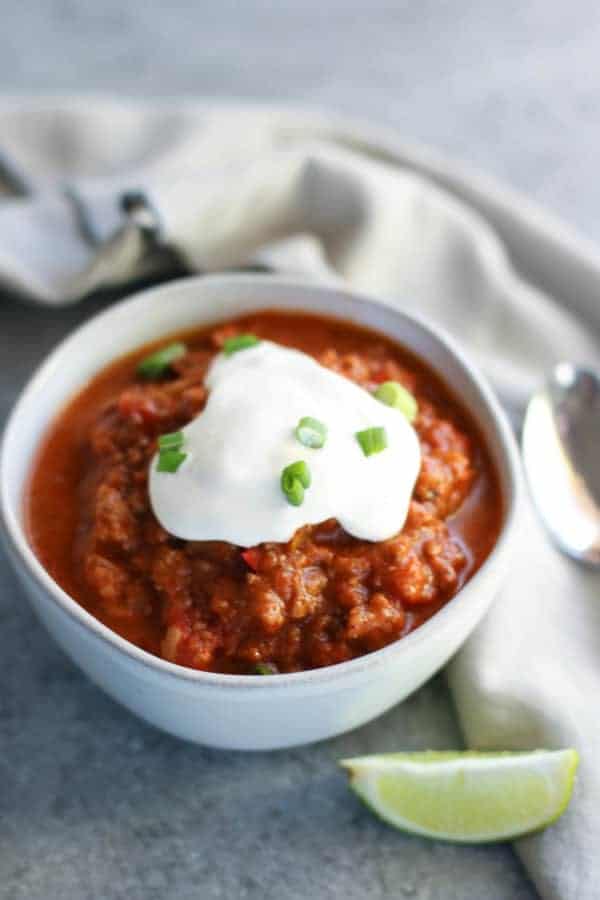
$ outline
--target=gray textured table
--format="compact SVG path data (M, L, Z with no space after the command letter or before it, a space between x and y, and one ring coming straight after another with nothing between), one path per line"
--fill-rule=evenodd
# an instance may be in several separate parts
M509 847L459 848L407 838L376 822L347 791L334 763L340 755L404 748L456 746L459 741L446 688L438 678L391 714L351 735L311 748L274 754L218 753L177 742L140 723L90 685L54 646L34 620L4 561L0 558L0 619L3 639L0 666L0 882L1 900L133 900L215 898L258 900L380 900L405 897L420 900L530 900L536 896ZM594 238L600 236L600 183L596 171L600 134L600 104L596 86L600 7L591 1L565 4L551 0L387 3L383 0L280 3L253 0L212 4L206 12L180 0L151 13L144 0L105 0L101 5L79 0L47 0L39 4L13 4L4 11L0 46L0 85L4 90L33 92L95 90L167 95L174 93L263 97L326 106L395 125L408 138L426 141L507 180L569 219ZM68 329L103 304L99 301L60 314L28 309L0 296L0 422L31 369ZM439 721L431 730L431 710Z

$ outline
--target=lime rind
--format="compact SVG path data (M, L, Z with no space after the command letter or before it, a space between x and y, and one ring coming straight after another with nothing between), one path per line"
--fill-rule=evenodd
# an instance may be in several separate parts
M350 785L365 804L378 816L393 826L410 833L440 840L465 843L483 843L507 840L547 827L559 818L568 806L572 794L579 757L575 750L547 751L539 750L530 752L485 752L429 751L422 753L396 753L342 760L340 764L350 772Z

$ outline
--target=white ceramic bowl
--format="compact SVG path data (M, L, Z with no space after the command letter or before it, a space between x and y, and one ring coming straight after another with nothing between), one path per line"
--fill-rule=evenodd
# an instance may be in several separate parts
M217 747L241 749L275 749L327 738L358 726L379 715L417 689L450 658L478 623L497 593L507 569L520 483L517 450L507 422L488 385L450 340L428 324L391 307L344 290L294 282L271 276L228 275L184 279L138 294L90 320L59 345L29 381L7 424L0 456L0 500L9 553L38 616L62 648L104 690L142 718L179 737ZM504 524L494 551L456 597L425 624L396 643L352 661L315 670L264 678L207 673L187 669L150 655L112 632L67 595L48 575L30 548L23 524L23 489L37 448L47 428L64 404L109 362L146 343L183 329L214 323L251 310L274 307L325 313L379 330L412 350L438 372L463 400L483 429L500 477L506 512Z

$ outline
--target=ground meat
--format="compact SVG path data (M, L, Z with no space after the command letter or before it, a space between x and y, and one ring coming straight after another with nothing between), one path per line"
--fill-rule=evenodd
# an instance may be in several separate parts
M114 612L127 607L126 575L113 563L96 555L99 546L118 554L135 550L141 528L149 543L148 570L135 577L145 585L149 580L161 607L165 633L160 646L165 658L192 667L251 666L266 659L286 671L343 660L382 646L404 633L407 608L430 606L456 589L466 557L443 520L459 506L468 491L474 474L467 436L450 422L439 418L432 403L422 402L416 425L424 450L423 463L406 524L400 535L380 545L351 539L335 521L301 529L288 545L266 544L254 551L250 567L237 549L227 545L175 542L156 524L145 498L145 473L155 443L146 437L183 424L189 417L190 385L197 381L194 359L204 375L207 359L193 354L178 363L178 377L164 385L137 384L125 390L108 411L94 430L93 447L104 470L96 488L86 567L87 581ZM381 354L363 355L327 350L319 361L367 387L386 379L400 380L414 391L416 381L404 368ZM218 346L232 331L222 329L213 339ZM134 495L130 484L143 483L144 490ZM196 384L200 403L204 401L204 386Z
M429 372L403 359L396 347L367 333L322 324L327 321L302 317L303 328L293 329L283 314L262 314L248 324L233 323L198 338L161 381L147 382L135 377L132 363L119 362L119 388L114 390L115 374L87 407L89 422L74 487L73 557L70 562L82 601L113 627L171 661L194 668L228 672L253 672L265 662L283 673L338 663L384 646L417 627L455 594L492 546L499 512L487 509L475 541L473 528L468 542L453 523L475 486L487 485L487 501L496 495L492 474L480 441ZM222 542L185 542L169 536L153 517L147 493L147 471L159 434L180 428L201 410L206 400L204 380L210 360L225 339L243 329L259 333L262 327L272 339L295 344L312 353L320 362L369 390L386 380L398 380L417 396L419 411L415 424L422 448L422 465L403 530L387 542L373 543L353 539L333 520L300 529L288 544L265 544L245 550ZM136 622L143 631L144 640L136 638Z

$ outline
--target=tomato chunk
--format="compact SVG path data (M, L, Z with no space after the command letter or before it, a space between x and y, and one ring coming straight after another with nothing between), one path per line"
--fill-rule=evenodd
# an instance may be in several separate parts
M252 547L254 548L249 548L241 552L242 557L250 569L256 572L257 570L260 559L260 550L256 547Z

